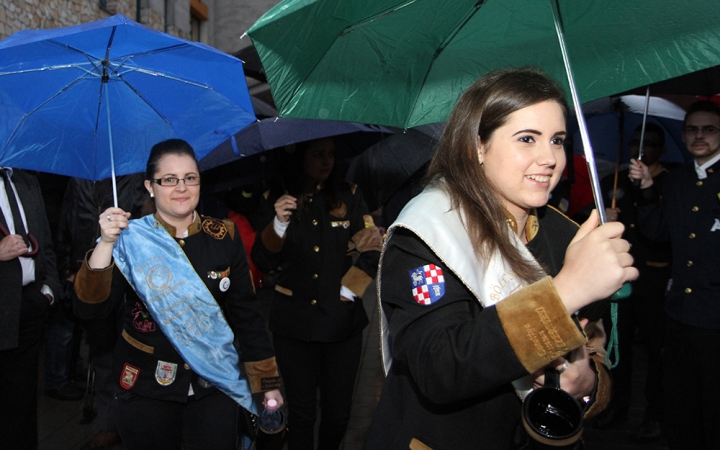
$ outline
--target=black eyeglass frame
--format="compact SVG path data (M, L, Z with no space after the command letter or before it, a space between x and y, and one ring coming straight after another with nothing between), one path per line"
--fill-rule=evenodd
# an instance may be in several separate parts
M193 176L190 178L195 178L197 182L195 183L188 183L187 180L188 177L184 178L172 177L168 177L153 179L152 181L161 186L168 187L173 187L178 185L182 180L185 186L196 186L200 185L200 176ZM163 181L167 179L175 179L177 182L169 184L164 184Z
M683 132L689 134L696 135L699 130L703 135L714 135L720 132L720 128L711 125L698 127L698 126L689 125L684 127Z

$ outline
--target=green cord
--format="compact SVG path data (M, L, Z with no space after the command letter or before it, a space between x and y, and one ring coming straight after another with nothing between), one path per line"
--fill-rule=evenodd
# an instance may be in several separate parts
M616 302L611 302L610 306L611 320L612 324L611 325L610 337L607 349L605 361L606 366L610 369L614 368L618 365L620 358L618 339L617 323L618 305ZM616 358L614 363L611 363L610 358L611 353L614 353Z

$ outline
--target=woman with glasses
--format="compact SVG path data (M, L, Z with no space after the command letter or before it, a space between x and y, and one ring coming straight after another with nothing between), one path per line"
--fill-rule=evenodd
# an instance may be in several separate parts
M156 213L133 220L120 208L110 207L99 216L101 236L93 251L89 252L76 278L76 310L82 318L102 317L110 312L118 302L124 305L124 322L114 356L114 370L118 376L115 395L118 430L124 444L128 449L237 449L238 405L253 411L252 394L263 392L265 401L272 399L283 402L273 348L249 276L249 265L240 235L232 222L200 216L196 211L200 190L199 168L192 147L184 140L172 139L156 144L152 149L147 164L145 185L155 206Z

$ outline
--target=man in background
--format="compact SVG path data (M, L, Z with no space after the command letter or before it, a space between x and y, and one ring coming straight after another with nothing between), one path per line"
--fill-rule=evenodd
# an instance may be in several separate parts
M638 202L638 220L643 234L656 241L669 240L672 247L673 259L671 270L672 279L665 304L666 320L664 362L665 422L670 425L664 428L670 449L720 449L720 385L717 380L720 369L720 239L720 106L710 101L699 101L688 108L685 118L683 140L695 160L669 172L661 191L656 187L647 164L632 159L629 178L641 180L641 195Z
M2 178L0 185L0 301L0 397L2 404L0 411L0 441L4 450L21 450L36 449L38 444L37 427L37 390L39 353L47 314L54 297L53 293L61 290L57 277L52 241L40 187L36 178L19 170L0 166Z

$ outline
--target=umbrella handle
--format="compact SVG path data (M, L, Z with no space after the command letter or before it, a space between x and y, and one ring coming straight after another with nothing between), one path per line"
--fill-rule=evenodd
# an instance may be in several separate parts
M27 233L28 239L32 248L32 250L20 256L25 257L33 257L38 253L39 249L39 244L37 240L31 233ZM3 236L7 236L11 235L8 229L0 222L0 232Z

